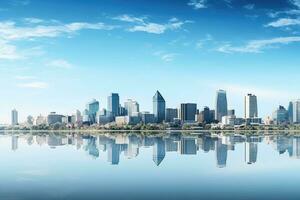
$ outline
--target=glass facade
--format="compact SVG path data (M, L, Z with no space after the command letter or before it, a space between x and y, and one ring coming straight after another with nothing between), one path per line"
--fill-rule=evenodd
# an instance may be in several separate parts
M108 104L107 106L107 110L112 113L113 116L119 116L119 97L118 93L113 93L109 96L108 97L108 101L107 99Z
M158 90L153 97L153 113L156 119L157 123L160 123L164 121L165 119L165 114L166 104L164 99Z
M216 99L215 114L215 119L219 121L219 123L222 119L222 117L227 115L227 109L228 111L227 104L227 100L226 91L222 90L218 90L216 95Z

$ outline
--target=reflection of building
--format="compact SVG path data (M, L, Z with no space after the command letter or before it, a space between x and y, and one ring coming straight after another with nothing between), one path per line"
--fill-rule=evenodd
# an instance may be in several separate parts
M162 162L165 157L165 143L163 139L161 138L155 138L153 148L153 160L157 166L159 166L161 162Z
M245 162L248 164L252 164L256 162L257 160L258 147L257 143L253 142L245 142Z
M85 145L85 149L88 153L90 155L95 158L99 157L99 151L96 145L96 138L94 137L90 137L88 140L88 142L86 146Z
M300 137L294 137L292 141L292 157L295 158L300 159Z
M114 143L116 142L112 141L111 142L107 144L107 156L108 162L109 162L113 165L118 165L119 163L120 149L120 145Z
M197 151L196 142L195 143L195 138L183 138L181 139L180 148L180 152L181 154L192 155L196 155Z
M215 104L216 102L215 111L215 119L219 121L220 123L221 121L223 116L226 116L228 111L226 110L228 110L227 105L227 100L226 91L222 90L218 90L216 96L216 100Z
M14 151L18 149L18 136L13 135L12 138L12 150Z
M220 139L218 139L215 143L216 149L215 147L216 151L217 167L221 168L226 167L227 153L227 145L222 144L222 140Z

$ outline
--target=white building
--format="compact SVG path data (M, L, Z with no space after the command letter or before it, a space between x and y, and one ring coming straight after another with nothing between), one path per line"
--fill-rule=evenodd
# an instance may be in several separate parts
M258 116L257 99L257 97L255 95L249 94L246 97L245 95L245 100L244 104L245 108L244 107L245 111L245 119L250 118L257 118Z
M293 102L293 123L300 123L300 100L297 100Z
M128 99L124 104L125 109L128 116L132 116L137 114L135 113L139 113L139 106L138 102L131 99Z

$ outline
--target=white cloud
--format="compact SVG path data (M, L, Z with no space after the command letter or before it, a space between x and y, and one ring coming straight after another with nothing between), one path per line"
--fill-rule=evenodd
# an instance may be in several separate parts
M255 6L254 4L248 4L243 7L248 10L253 10Z
M26 6L30 4L30 0L9 0L11 5L16 6Z
M163 51L158 51L153 54L154 55L158 57L163 61L166 62L170 62L174 60L177 55L178 57L178 54L176 53L167 53Z
M290 2L299 8L300 8L300 0L290 0Z
M40 89L44 89L48 87L48 84L44 82L35 81L33 82L23 83L16 85L21 88L25 88Z
M11 21L6 21L4 22L0 22L0 38L7 41L14 40L28 39L46 37L55 37L59 36L63 34L70 34L74 33L83 29L108 30L111 30L115 28L114 26L106 25L103 23L94 23L76 22L67 24L55 25L48 25L26 26L17 26L15 22Z
M29 80L36 79L36 77L32 76L15 76L15 79L20 80Z
M138 23L144 23L144 19L147 19L144 17L140 17L140 18L132 16L125 14L123 15L121 15L113 18L113 19L121 21L135 23L133 22Z
M207 4L206 6L207 1L205 0L190 0L188 3L188 5L193 7L194 9L199 10L197 9L207 8Z
M212 41L213 39L213 37L209 34L207 34L205 38L197 41L196 43L196 47L197 49L201 49L205 44L206 43L209 41Z
M0 39L0 60L13 60L20 59L23 57L17 52L17 48L13 45L9 44L5 41L1 41Z
M295 36L297 37L281 37L263 40L253 40L248 42L245 46L235 47L230 44L226 44L218 48L217 51L225 53L232 53L236 52L243 53L259 53L263 52L263 49L272 48L278 47L275 45L284 45L296 42L300 42L300 35L299 37Z
M69 69L73 67L73 65L67 61L62 59L56 59L58 60L53 60L48 63L47 62L47 66L49 66L59 68Z
M284 18L280 18L282 19L279 19L276 21L270 23L264 26L269 27L281 27L295 25L300 25L300 21L299 17L298 19Z
M24 18L24 21L28 23L36 24L44 22L44 20L43 19L35 18Z

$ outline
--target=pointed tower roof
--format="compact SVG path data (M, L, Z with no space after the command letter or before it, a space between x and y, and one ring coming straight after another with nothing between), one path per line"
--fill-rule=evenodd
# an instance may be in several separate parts
M157 90L154 96L153 97L153 101L165 101L163 97L159 91Z

